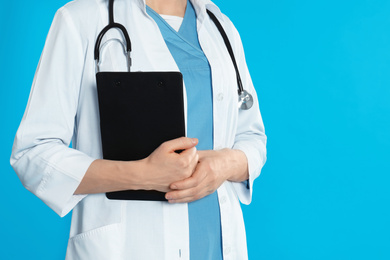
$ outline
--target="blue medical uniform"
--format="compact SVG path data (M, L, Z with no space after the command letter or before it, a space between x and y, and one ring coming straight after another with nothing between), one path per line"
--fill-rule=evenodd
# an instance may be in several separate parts
M187 94L187 137L195 137L199 139L198 150L209 150L213 149L213 107L211 73L210 65L199 44L197 32L196 14L192 4L188 1L184 18L178 33L158 14L149 7L146 9L148 14L155 20L159 27L166 44L183 76ZM190 260L222 260L222 243L220 213L217 192L198 200L188 204L189 218L190 250Z

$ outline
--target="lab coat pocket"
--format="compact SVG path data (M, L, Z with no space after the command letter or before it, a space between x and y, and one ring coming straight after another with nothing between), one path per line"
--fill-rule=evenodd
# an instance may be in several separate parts
M98 228L85 232L79 234L69 239L68 247L66 255L66 260L92 259L97 260L119 260L124 259L123 254L122 256L124 241L123 236L124 232L123 223L117 223Z

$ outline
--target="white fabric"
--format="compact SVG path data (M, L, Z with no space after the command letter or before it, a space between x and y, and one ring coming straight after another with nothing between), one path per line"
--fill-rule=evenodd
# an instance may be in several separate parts
M94 46L97 35L108 22L108 0L76 0L61 8L56 14L45 44L32 87L28 104L14 142L11 163L24 186L62 217L73 209L72 221L66 259L111 259L138 259L142 260L157 259L189 259L188 209L186 204L170 204L162 202L123 201L107 200L104 194L84 195L73 195L89 166L96 158L102 158L95 74ZM266 158L266 138L255 90L249 75L239 34L231 22L213 3L206 0L192 0L197 16L199 41L212 69L214 121L214 150L226 147L244 151L248 159L250 176L248 189L241 183L225 182L218 190L221 215L223 250L224 259L229 260L247 259L245 228L239 201L249 205L252 196L253 182L259 175ZM115 21L123 24L129 32L132 42L132 71L179 71L153 19L146 14L144 0L116 0L115 5ZM237 109L237 85L233 66L220 34L206 13L206 7L212 11L222 23L230 39L242 77L244 88L254 96L254 107L244 112ZM126 71L126 60L118 41L110 41L102 54L101 70ZM112 29L103 40L123 37L118 31ZM68 147L72 139L74 149Z
M169 15L165 15L161 14L160 15L174 30L178 32L181 26L183 19L183 17Z

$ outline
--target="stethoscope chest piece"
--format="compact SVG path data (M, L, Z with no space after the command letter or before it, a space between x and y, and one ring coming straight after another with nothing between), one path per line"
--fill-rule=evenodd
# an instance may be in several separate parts
M239 109L246 110L250 109L253 105L253 98L251 94L250 94L245 90L243 90L238 96L238 103Z

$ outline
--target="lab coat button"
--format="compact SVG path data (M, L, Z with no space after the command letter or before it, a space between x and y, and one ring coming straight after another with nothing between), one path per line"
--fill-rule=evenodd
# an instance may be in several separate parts
M221 204L226 203L227 199L226 196L222 196L220 200Z
M226 255L230 253L231 251L230 247L226 247L224 251L224 252Z
M223 93L219 93L217 96L217 100L220 101L222 101L224 97Z

